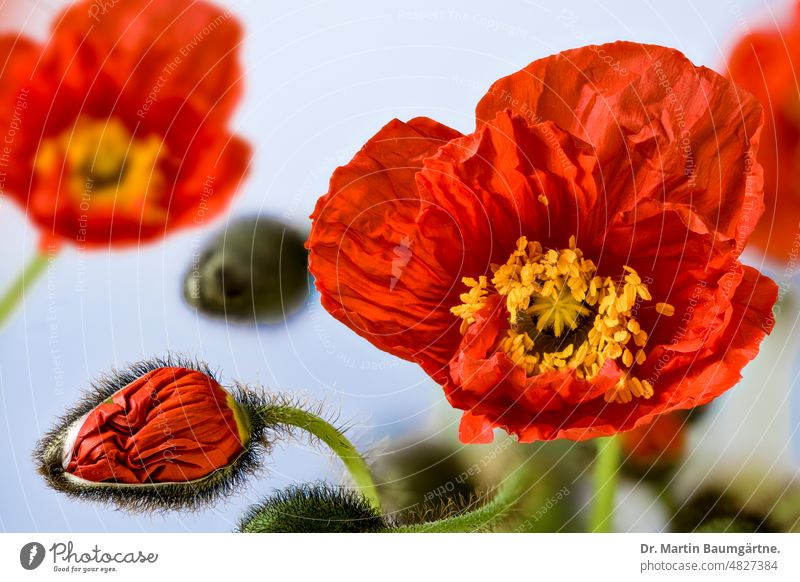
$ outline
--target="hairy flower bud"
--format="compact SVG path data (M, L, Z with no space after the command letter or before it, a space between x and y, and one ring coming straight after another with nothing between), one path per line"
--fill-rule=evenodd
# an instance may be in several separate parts
M361 495L354 491L341 488L336 488L323 484L317 484L290 488L279 492L260 504L251 507L240 522L239 531L247 533L376 533L390 530L390 526L385 518Z
M63 418L58 426L44 437L37 447L36 455L40 471L54 488L75 496L111 502L129 509L162 509L193 508L229 490L241 479L241 475L256 467L256 450L261 444L262 427L253 427L249 412L254 396L239 389L235 396L219 384L204 364L170 359L137 364L100 381L83 401Z

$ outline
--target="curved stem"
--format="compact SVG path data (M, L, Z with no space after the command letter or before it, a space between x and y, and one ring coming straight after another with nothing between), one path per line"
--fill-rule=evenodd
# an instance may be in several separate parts
M33 284L44 272L47 266L49 259L48 255L40 253L36 253L29 261L13 282L9 286L5 293L0 299L0 328L5 324L25 296L26 292L31 288Z
M341 459L348 471L355 485L376 509L381 510L380 500L368 465L353 444L345 437L343 433L319 416L295 407L283 406L262 408L259 413L266 425L282 424L299 428L308 432L326 444Z
M612 531L614 526L613 517L617 481L619 469L619 461L621 450L621 441L618 435L606 438L596 439L598 452L595 464L593 483L595 495L589 526L590 531L606 533Z
M483 507L473 511L436 521L410 525L401 527L394 531L400 533L461 533L483 531L490 527L492 523L502 518L510 510L510 504L498 495L489 503Z

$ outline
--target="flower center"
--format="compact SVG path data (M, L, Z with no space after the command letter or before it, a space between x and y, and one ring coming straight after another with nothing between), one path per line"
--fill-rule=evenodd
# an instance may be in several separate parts
M110 200L119 205L133 206L141 204L148 189L160 185L163 179L157 164L159 160L162 146L161 139L154 135L144 138L134 138L123 123L116 118L98 119L82 116L75 125L55 137L43 140L34 165L37 174L49 175L63 167L64 182L70 193L82 201L87 198Z
M616 361L623 373L618 383L605 394L605 401L627 403L634 397L650 398L653 394L653 385L634 376L634 368L646 360L644 349L649 336L641 327L635 316L642 302L652 302L652 297L647 286L632 267L626 266L618 279L597 276L594 262L585 258L572 237L569 248L560 250L544 250L538 242L528 242L527 237L520 237L515 250L504 265L491 265L493 277L489 283L487 276L462 279L469 290L461 295L462 304L452 308L451 312L462 319L461 332L465 333L475 321L475 314L483 308L489 295L494 293L504 298L509 320L509 330L500 347L514 363L525 369L528 376L572 368L578 378L589 380L597 376L608 359ZM675 309L667 303L658 303L652 307L663 316L671 316Z

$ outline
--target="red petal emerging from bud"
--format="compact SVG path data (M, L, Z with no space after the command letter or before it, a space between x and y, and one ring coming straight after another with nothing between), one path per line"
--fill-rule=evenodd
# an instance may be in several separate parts
M64 470L70 475L91 482L111 482L131 484L162 483L179 483L201 479L230 464L244 451L249 441L249 430L236 402L214 379L198 371L180 367L162 367L147 373L118 391L109 399L96 407L75 425L74 438L68 438L64 450Z

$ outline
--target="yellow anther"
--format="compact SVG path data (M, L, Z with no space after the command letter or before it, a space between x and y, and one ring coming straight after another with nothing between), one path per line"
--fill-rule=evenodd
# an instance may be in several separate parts
M632 396L624 377L623 377L617 384L604 395L604 400L609 403L615 402L622 403L626 403L632 401Z
M613 338L615 342L626 344L630 337L630 333L624 329L613 332Z
M634 343L639 347L644 347L647 341L648 336L646 332L640 331L634 335Z
M623 348L619 344L615 343L608 343L605 354L608 357L612 359L616 359L623 355Z
M641 381L637 378L634 377L629 379L628 385L631 392L634 396L639 397L643 396L645 392L644 388Z
M575 368L583 364L587 357L589 346L588 342L583 342L570 360L569 365L570 367Z
M471 289L466 293L462 293L460 297L462 304L451 308L451 313L462 318L460 332L464 334L470 325L475 322L474 315L484 307L487 292L487 276L480 276L478 280L468 277L463 277L462 282Z
M652 397L654 393L652 385L647 381L635 377L623 376L617 384L605 394L604 398L606 402L627 403L631 401L634 397L648 399Z
M668 317L673 316L675 312L675 308L671 305L666 303L657 303L655 307L656 311L661 314Z
M630 367L632 366L634 360L633 355L627 348L625 348L622 355L622 361L625 366Z
M642 397L646 399L651 398L654 394L654 389L651 383L646 380L642 380L642 384L644 391Z

